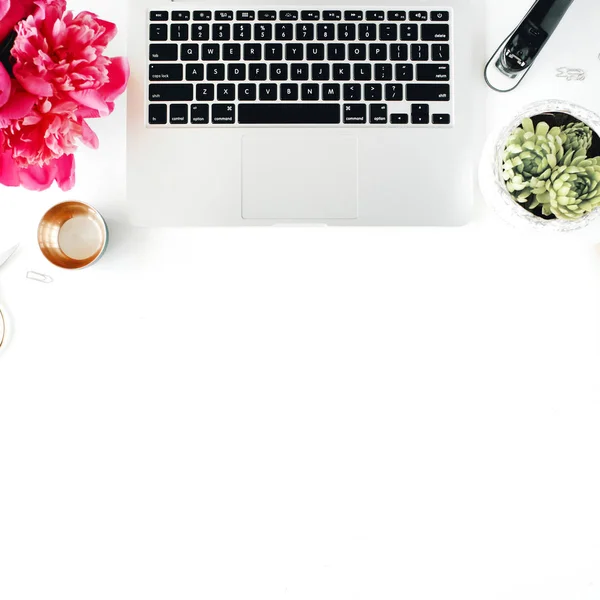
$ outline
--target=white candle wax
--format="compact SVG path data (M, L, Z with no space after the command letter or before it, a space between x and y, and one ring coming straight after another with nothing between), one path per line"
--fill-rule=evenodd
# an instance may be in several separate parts
M101 248L103 240L102 232L99 226L92 220L86 217L79 216L66 221L59 231L58 242L61 249L66 255L75 260L84 260L92 256Z

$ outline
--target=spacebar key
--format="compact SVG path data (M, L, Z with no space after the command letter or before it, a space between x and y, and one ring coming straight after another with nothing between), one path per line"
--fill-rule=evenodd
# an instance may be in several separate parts
M279 103L273 104L257 103L247 104L239 103L238 108L238 124L340 124L340 104L305 104L301 103L291 104Z

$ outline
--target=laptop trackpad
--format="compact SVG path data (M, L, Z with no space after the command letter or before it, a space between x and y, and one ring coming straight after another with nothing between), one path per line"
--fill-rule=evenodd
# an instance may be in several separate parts
M314 131L308 132L291 132L284 135L271 134L247 135L242 138L242 218L249 219L355 219L358 215L357 180L357 137L350 135L321 135Z

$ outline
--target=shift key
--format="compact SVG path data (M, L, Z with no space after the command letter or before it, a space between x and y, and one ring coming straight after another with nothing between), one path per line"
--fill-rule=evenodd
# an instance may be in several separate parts
M173 101L177 102L186 101L192 101L194 98L194 88L192 84L150 84L149 89L149 100L152 102L166 102Z
M438 101L450 101L450 86L446 84L406 84L406 100L409 101L423 102Z

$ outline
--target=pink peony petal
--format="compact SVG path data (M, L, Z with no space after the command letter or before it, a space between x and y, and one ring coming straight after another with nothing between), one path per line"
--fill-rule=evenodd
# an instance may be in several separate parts
M0 127L7 125L7 121L14 120L19 120L24 118L30 114L37 99L36 97L23 91L18 91L13 94L5 105L0 107Z
M34 0L0 0L0 41L4 40L18 23L33 13L34 9Z
M28 190L37 191L42 191L48 189L56 178L57 170L56 160L50 163L50 164L42 166L31 166L20 169L20 177L21 185Z
M8 73L2 64L0 64L0 107L4 106L8 100L11 92L12 87L10 77Z
M79 107L76 112L76 116L83 118L100 118L101 116L98 110L85 107ZM115 106L114 102L106 102L109 110L109 114L112 114Z
M19 170L12 157L9 152L0 153L0 184L13 187L19 186L20 182L19 175Z
M95 133L83 119L81 123L82 125L82 139L83 143L92 148L96 150L99 146L99 141L97 136Z
M0 20L4 18L8 11L10 7L10 0L0 0Z
M130 75L130 67L127 58L121 57L116 57L111 59L111 63L108 67L109 81L99 90L105 100L109 102L113 101L125 91Z
M56 176L56 181L62 191L68 191L72 189L75 183L75 164L74 155L65 155L55 161L57 169Z
M39 97L49 97L53 95L53 89L51 84L46 81L41 77L33 75L27 72L23 73L21 64L17 63L12 70L15 77L23 87L30 93Z
M70 92L68 94L71 99L88 108L96 109L100 116L107 116L109 113L109 109L106 103L100 94L95 90L85 90Z

